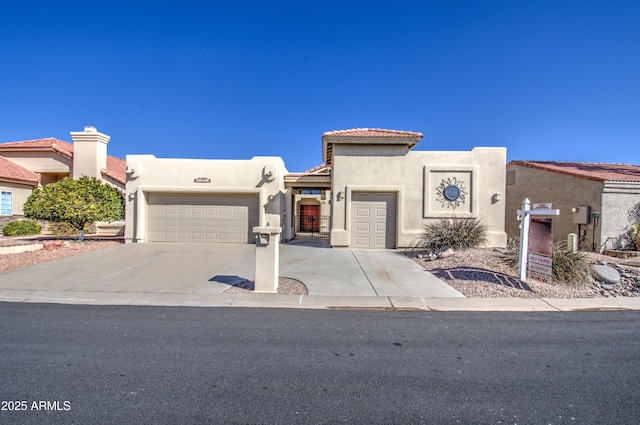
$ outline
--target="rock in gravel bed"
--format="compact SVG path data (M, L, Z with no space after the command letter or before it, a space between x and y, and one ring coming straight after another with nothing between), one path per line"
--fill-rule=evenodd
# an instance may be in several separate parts
M595 275L597 279L610 284L616 284L620 282L621 277L619 272L614 268L606 265L600 264L591 264L591 270Z
M601 263L592 265L592 270L595 266L597 269L606 268L608 275L604 276L594 273L595 278L593 284L594 288L599 291L602 295L615 297L620 296L631 296L636 297L640 296L640 269L630 266L623 266L613 262L608 263L603 261ZM616 281L616 275L618 278Z

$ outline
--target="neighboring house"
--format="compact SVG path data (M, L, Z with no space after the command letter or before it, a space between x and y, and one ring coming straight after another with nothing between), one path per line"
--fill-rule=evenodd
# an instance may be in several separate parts
M124 192L126 183L125 160L107 155L107 144L110 138L91 127L85 127L84 132L71 132L73 144L53 138L48 138L4 143L0 143L0 221L5 222L22 216L24 203L34 188L58 181L66 177L78 178L84 175L100 179L116 187Z
M422 133L368 128L326 132L322 139L325 164L303 173L289 173L280 157L255 157L249 160L160 159L150 155L127 155L126 213L125 240L130 242L182 241L254 243L254 226L282 227L282 239L290 240L300 233L327 235L333 247L384 248L410 247L416 243L426 222L443 218L478 218L488 226L489 246L506 246L504 203L500 201L505 189L506 148L475 148L467 152L414 152L410 150L423 138Z
M521 206L524 198L529 198L532 203L551 203L553 209L560 209L560 215L552 218L554 242L566 241L569 233L577 233L581 249L600 252L605 249L624 248L627 225L640 221L640 166L619 164L515 160L507 163L506 210L506 230L511 235L519 235L519 223L516 212Z

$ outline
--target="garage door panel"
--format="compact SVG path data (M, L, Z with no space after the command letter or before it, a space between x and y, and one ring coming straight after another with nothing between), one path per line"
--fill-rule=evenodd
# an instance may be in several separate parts
M371 213L370 209L368 208L364 208L356 207L355 209L357 218L358 217L370 217Z
M356 246L370 246L371 244L371 238L367 236L356 236L356 241L355 239Z
M148 233L150 241L184 241L253 243L253 238L252 228L258 225L259 220L258 197L249 195L152 194L149 199L148 220Z
M368 232L370 229L370 223L366 222L362 222L360 221L355 223L356 231L363 231Z

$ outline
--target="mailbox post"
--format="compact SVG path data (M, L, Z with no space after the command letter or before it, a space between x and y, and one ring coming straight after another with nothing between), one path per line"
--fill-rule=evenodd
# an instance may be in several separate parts
M279 274L279 250L281 227L262 226L260 227L254 227L252 231L256 234L255 275L255 282L254 291L257 293L277 293Z

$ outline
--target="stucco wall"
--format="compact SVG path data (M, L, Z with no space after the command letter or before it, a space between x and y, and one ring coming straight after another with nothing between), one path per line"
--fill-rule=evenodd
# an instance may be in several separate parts
M5 191L12 192L12 215L23 215L23 207L24 203L32 192L33 188L34 187L5 182L0 182L0 190Z
M144 242L146 238L146 219L148 204L148 194L152 192L167 193L253 194L259 196L260 208L260 225L288 226L280 220L285 209L284 196L285 191L283 177L287 172L281 157L255 157L250 160L220 160L174 159L157 158L152 155L127 155L126 213L125 240L129 242L135 241ZM199 178L210 179L209 183L200 183L193 181ZM266 177L265 170L271 170L273 179Z
M504 199L506 152L505 148L476 148L467 152L407 151L406 146L381 146L367 147L335 144L334 148L332 192L333 193L331 242L333 246L350 246L350 198L353 191L395 192L397 196L397 247L413 246L421 234L424 225L427 221L447 217L473 217L481 219L489 228L489 246L505 246L506 236L504 229L504 200L495 202L495 193ZM441 182L455 177L458 182L462 181L466 193L464 201L455 207L436 201Z
M17 164L27 169L37 173L70 173L72 169L72 160L54 152L3 152L2 155Z
M74 140L73 168L72 173L74 180L82 176L95 177L102 180L102 175L101 170L107 168L107 144L104 140L108 140L108 137L99 133L92 134L96 140L83 141L79 140ZM83 135L86 133L79 133ZM102 136L100 139L98 136Z
M637 217L636 214L640 204L640 183L636 182L631 183L615 182L605 182L604 189L602 195L601 232L601 249L610 249L631 248L630 243L624 236L629 225L636 221Z
M505 227L508 234L519 236L519 223L516 211L520 209L524 198L529 198L532 203L552 203L552 209L560 209L560 215L553 218L553 230L554 242L566 241L569 233L578 233L578 225L574 224L574 215L570 209L579 206L590 206L592 213L601 211L601 195L604 183L554 172L536 169L519 165L508 165L507 172L515 171L515 184L508 184L506 188L506 218ZM593 242L599 247L600 241L599 231L597 228L594 236L593 229L594 222L592 219L589 225L582 225L581 230L585 236L581 244L582 249L591 250Z

